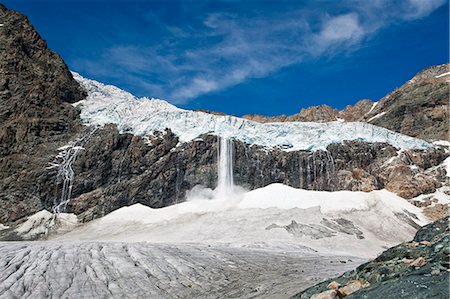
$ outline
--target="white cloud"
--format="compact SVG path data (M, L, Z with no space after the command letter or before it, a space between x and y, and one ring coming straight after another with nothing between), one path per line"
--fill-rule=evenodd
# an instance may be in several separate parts
M268 76L284 67L300 63L305 59L315 59L325 56L332 56L358 49L367 39L383 28L395 23L419 19L427 16L443 4L446 0L414 0L402 1L375 0L360 2L347 2L346 12L336 14L309 9L270 14L255 14L244 17L227 13L215 13L207 15L204 19L201 27L176 28L172 26L165 32L170 35L166 40L151 47L145 47L129 45L119 45L111 48L96 62L88 61L77 65L89 73L109 72L109 76L127 81L148 91L148 95L164 98L179 104L202 95L221 90L244 82L249 79Z
M193 98L201 94L204 94L215 90L218 88L217 83L217 82L213 80L209 80L202 78L193 78L191 82L187 85L180 89L178 89L171 95L175 98L188 99Z
M349 13L351 14L340 15L332 18L325 22L322 29L317 36L317 42L322 45L326 46L330 45L334 43L347 42L349 41L353 43L359 41L364 35L364 30L359 23L358 16L354 13Z

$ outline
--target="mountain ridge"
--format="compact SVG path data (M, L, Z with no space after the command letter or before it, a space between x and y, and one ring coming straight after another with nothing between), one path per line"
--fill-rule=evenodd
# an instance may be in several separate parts
M313 106L301 109L299 113L288 116L284 115L276 116L267 116L256 114L248 114L241 117L263 123L272 122L313 121L318 122L343 121L362 121L377 125L409 136L416 137L430 141L449 139L448 122L449 111L448 100L449 88L450 64L442 64L429 67L419 72L400 87L391 92L376 102L366 99L361 100L353 105L348 105L340 111L327 105ZM421 111L422 107L426 111Z
M340 111L326 104L317 106L303 107L299 113L287 116L286 115L274 116L266 116L258 114L247 114L242 116L242 118L264 123L271 122L321 122L344 121L348 121L350 122L357 121L363 117L367 113L371 110L375 103L371 100L367 99L363 99L352 105L347 105L344 109Z

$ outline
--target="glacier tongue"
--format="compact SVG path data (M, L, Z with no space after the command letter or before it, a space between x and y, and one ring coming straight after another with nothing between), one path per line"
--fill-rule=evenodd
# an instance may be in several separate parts
M433 146L426 142L366 123L357 122L353 123L332 122L326 123L299 122L281 123L259 123L232 116L215 115L197 111L191 111L178 108L165 101L157 99L139 98L114 86L106 85L96 81L84 78L77 73L73 73L74 77L88 92L87 99L75 104L81 106L81 118L88 124L94 125L117 124L119 131L142 136L150 135L155 131L162 131L169 128L178 136L181 142L188 142L203 134L208 133L227 138L233 138L249 144L254 144L269 147L275 147L279 146L286 150L312 150L325 149L329 144L341 142L345 140L358 140L370 142L383 142L388 143L398 148L417 148L422 149Z

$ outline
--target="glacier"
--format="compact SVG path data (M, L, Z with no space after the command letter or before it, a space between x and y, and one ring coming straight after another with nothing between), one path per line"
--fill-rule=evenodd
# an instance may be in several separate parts
M303 122L275 123L259 123L230 115L216 115L208 113L181 109L163 100L145 97L139 98L112 85L107 85L83 77L77 73L73 72L73 76L88 92L87 98L72 105L81 107L81 117L87 125L104 125L109 123L116 124L121 133L130 133L135 135L144 136L152 135L156 131L163 131L168 128L179 137L180 142L187 142L193 140L203 134L213 134L225 138L239 140L248 144L253 144L271 148L276 147L289 151L302 150L325 150L328 145L334 143L340 143L346 140L353 140L388 143L397 148L406 149L416 148L423 149L433 146L422 140L400 134L386 129L362 122L345 123L337 121L325 123Z
M48 231L46 241L0 242L0 298L234 298L285 298L318 282L350 270L394 244L411 239L417 229L412 226L427 223L420 209L386 190L374 191L368 193L347 191L331 192L295 189L281 184L273 184L266 187L247 192L232 200L226 199L207 200L195 198L177 205L156 209L137 204L119 209L101 218L85 223L76 223L76 215L61 213L54 216L44 210L32 216L18 228L18 233L38 235Z
M297 189L280 184L272 184L229 199L209 200L194 198L179 204L159 209L154 209L138 204L119 209L101 218L85 223L77 223L75 215L62 213L54 215L46 211L38 212L17 228L17 233L28 235L40 235L45 232L47 241L27 242L0 242L0 298L94 298L285 298L318 282L350 270L394 244L411 239L417 226L428 222L421 210L386 190L363 192L340 191L336 192L314 191Z
M152 244L144 242L133 243L113 242L0 242L0 298L158 298L162 299L183 298L268 298L285 298L326 278L332 277L355 267L364 261L355 257L335 256L320 256L304 250L292 251L288 254L271 250L259 250L243 248L234 248L218 244L209 246L193 244Z

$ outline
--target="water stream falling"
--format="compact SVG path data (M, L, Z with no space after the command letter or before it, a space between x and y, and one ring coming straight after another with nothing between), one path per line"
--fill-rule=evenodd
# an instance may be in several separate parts
M90 138L96 131L99 128L93 127L87 134L63 147L60 152L57 156L55 162L51 163L51 165L48 169L56 167L58 168L57 176L56 181L57 181L57 185L62 184L61 196L54 199L54 204L52 211L55 215L66 211L67 206L71 199L72 192L75 173L73 169L73 164L75 161L80 150L84 149L83 147Z
M233 179L233 144L232 140L224 137L219 137L218 148L218 183L216 191L217 197L221 199L228 198L233 192L233 188L234 184Z
M59 199L55 199L54 204L52 211L55 215L59 213L64 212L71 198L72 190L73 186L73 182L75 174L72 166L76 158L78 153L82 148L81 146L72 146L66 149L58 156L62 160L58 168L57 179L57 183L62 185L61 195Z

